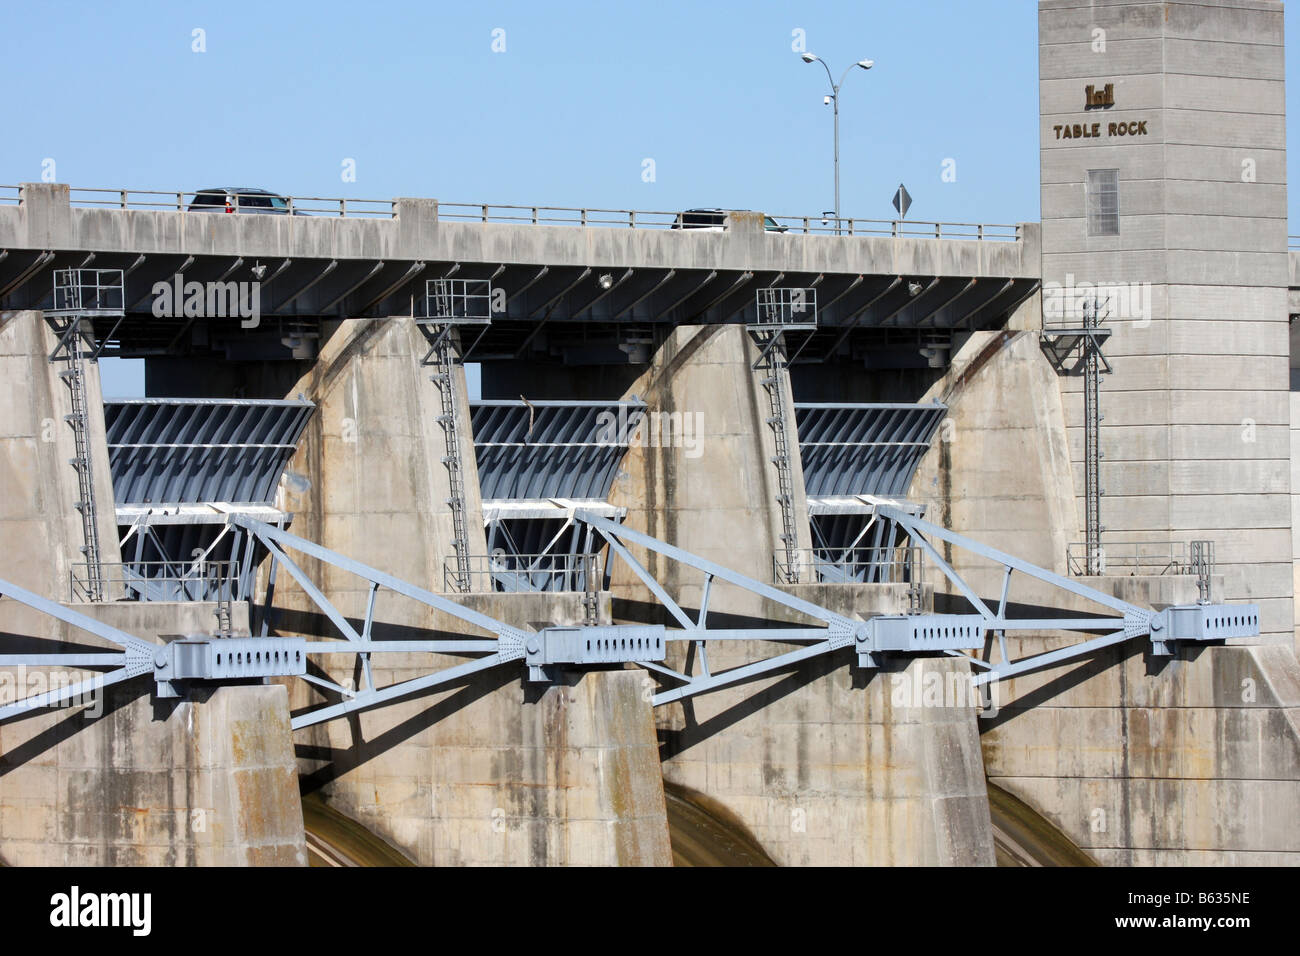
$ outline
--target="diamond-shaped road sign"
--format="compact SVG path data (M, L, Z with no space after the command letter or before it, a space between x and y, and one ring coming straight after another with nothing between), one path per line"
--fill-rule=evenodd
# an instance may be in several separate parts
M903 219L905 218L912 202L912 200L904 185L900 183L900 185L893 199L893 205Z

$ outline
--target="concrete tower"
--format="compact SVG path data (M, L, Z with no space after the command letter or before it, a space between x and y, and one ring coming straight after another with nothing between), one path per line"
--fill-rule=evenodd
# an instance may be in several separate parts
M1102 377L1100 434L1101 542L1112 574L1127 544L1213 539L1224 591L1213 599L1258 601L1265 640L1293 640L1289 420L1288 273L1282 4L1276 0L1167 0L1041 0L1039 14L1044 326L1079 326L1081 303L1096 297L1111 335L1103 349L1115 372ZM1078 494L1084 492L1083 379L1061 378ZM1084 526L1084 500L1078 502L1080 531Z

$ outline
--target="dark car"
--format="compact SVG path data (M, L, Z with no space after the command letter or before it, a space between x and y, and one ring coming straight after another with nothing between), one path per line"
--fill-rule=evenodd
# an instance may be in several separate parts
M728 212L748 212L752 210L728 210L717 208L689 209L678 214L671 228L678 229L700 229L710 231L725 231L726 216ZM765 231L786 232L788 227L780 225L771 216L764 216Z
M188 208L189 212L205 212L280 215L307 215L301 211L293 209L289 200L277 194L261 189L246 187L214 187L197 190Z

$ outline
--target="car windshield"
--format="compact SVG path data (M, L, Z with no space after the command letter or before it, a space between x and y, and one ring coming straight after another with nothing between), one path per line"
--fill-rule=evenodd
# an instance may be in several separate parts
M271 198L265 195L245 194L238 194L238 206L242 208L248 208L252 207L261 208L270 208L272 205Z
M283 197L277 196L269 197L271 207L282 209L287 209L288 207L287 201Z
M779 230L781 227L771 216L765 216L764 222L766 230Z

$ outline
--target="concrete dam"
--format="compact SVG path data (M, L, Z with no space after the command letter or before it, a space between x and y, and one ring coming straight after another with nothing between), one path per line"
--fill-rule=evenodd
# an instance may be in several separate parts
M774 232L762 213L729 212L720 230L684 230L631 211L493 208L400 197L368 215L202 215L177 193L87 190L40 182L0 190L0 864L31 865L1295 865L1300 854L1300 668L1296 661L1293 436L1299 428L1289 328L1298 270L1286 234L1281 5L1270 0L1100 3L1039 2L1042 221L1004 227L804 220ZM145 397L104 396L99 361L144 360ZM1126 135L1057 136L1052 130L1105 121ZM1109 32L1105 54L1086 42L1098 23ZM1257 158L1256 179L1239 179L1244 152Z

